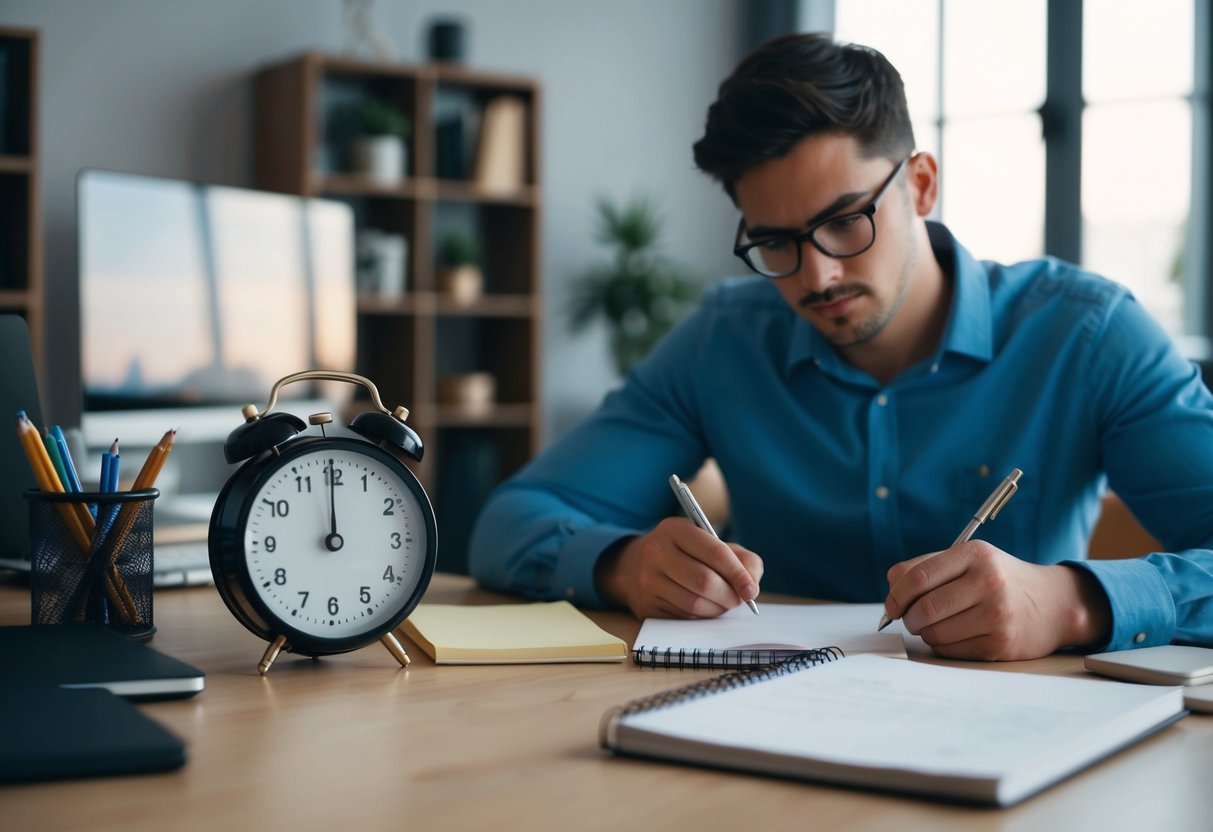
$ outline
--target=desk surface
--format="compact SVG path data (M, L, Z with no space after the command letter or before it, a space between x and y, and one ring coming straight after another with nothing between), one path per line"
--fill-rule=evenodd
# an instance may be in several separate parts
M265 646L231 618L212 588L157 591L154 647L204 669L207 689L195 699L139 706L186 741L189 763L170 774L0 787L0 822L6 829L175 830L202 829L569 829L805 829L1037 830L1208 829L1213 821L1213 792L1207 782L1213 767L1213 717L1193 716L1011 810L973 808L911 798L613 757L597 748L597 720L608 707L711 674L707 671L655 669L615 664L438 667L411 646L412 666L402 670L380 645L319 661L283 654L264 679L255 670ZM474 588L467 579L438 575L426 600L450 603L498 603L509 599ZM28 590L20 585L0 585L0 624L29 622ZM1079 657L1057 657L990 668L1083 675ZM623 613L591 614L603 627L631 643L639 624Z

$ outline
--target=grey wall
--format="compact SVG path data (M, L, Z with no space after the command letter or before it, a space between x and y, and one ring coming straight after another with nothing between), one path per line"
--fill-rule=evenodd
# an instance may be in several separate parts
M736 269L728 250L736 216L724 195L693 168L690 152L717 84L734 66L741 38L736 0L447 0L378 0L374 12L404 62L424 61L423 37L430 18L440 13L462 16L468 27L470 67L537 76L545 86L544 150L545 406L550 437L587 412L615 381L602 330L571 336L564 321L567 281L600 253L593 240L593 199L600 194L623 198L642 191L655 197L666 219L666 250L713 278ZM95 167L241 186L251 185L251 76L257 67L311 48L339 52L344 40L341 2L331 0L0 0L0 23L41 29L42 174L47 275L50 390L44 392L50 419L71 425L79 409L74 178L81 167Z

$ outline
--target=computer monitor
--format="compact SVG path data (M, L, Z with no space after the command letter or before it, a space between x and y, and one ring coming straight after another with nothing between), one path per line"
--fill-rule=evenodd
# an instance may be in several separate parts
M353 219L350 207L340 202L99 170L86 170L78 177L79 267L84 439L92 449L118 438L126 445L149 446L169 427L179 428L178 441L221 441L239 422L239 407L252 402L263 407L274 380L304 369L354 370L356 344ZM315 398L327 392L344 397L336 387L300 389L295 385L283 389L283 398Z

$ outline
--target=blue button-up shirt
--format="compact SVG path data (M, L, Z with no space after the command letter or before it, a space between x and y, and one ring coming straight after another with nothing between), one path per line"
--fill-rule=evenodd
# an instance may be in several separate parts
M818 332L790 309L769 280L727 280L605 399L599 410L496 490L472 532L471 574L483 584L537 598L568 597L588 606L602 605L592 579L597 558L618 539L646 532L678 509L666 479L691 476L708 456L715 457L729 486L732 538L764 559L762 590L852 602L881 602L889 591L885 571L898 561L945 548L1006 473L1017 466L1025 471L1015 498L976 534L1021 559L1042 564L1071 563L1094 574L1110 601L1114 624L1106 650L1213 638L1213 399L1194 368L1124 288L1050 257L1009 266L976 260L940 225L928 224L934 253L954 287L950 317L936 353L884 384L846 363ZM1109 484L1167 550L1134 560L1083 561L1103 489Z

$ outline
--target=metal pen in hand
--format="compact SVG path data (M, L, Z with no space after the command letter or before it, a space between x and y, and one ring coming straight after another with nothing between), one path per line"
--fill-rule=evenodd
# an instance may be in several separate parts
M670 475L669 483L682 509L697 527L707 532L719 541L719 538L688 486L680 480L677 475ZM754 600L745 598L745 602L754 614L759 614L759 610Z
M1015 468L1010 472L976 512L953 542L950 548L967 541L971 538L981 524L996 517L1001 509L1017 491L1017 484L1023 473L1021 469ZM878 629L878 632L891 624L893 619L886 612L882 616Z

